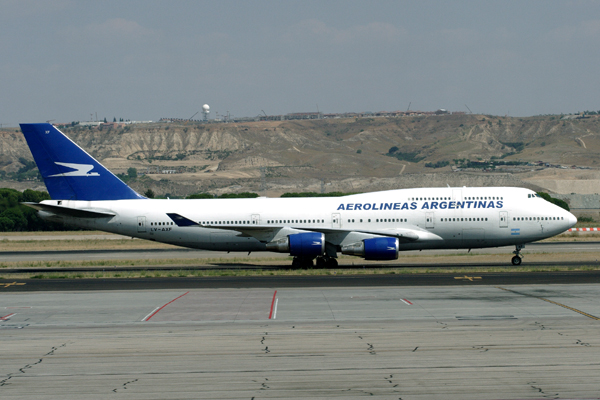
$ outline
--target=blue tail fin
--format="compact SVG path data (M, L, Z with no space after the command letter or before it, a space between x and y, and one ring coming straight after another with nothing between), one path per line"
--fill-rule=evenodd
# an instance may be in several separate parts
M144 198L129 187L86 152L52 125L48 123L40 123L36 124L19 124L52 199L69 200L103 200L140 199Z

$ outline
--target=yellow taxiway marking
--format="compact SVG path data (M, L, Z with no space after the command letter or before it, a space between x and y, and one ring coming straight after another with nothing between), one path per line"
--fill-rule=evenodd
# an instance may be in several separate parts
M592 319L600 321L600 318L577 309L568 306L551 300L545 298L524 293L508 289L501 287L496 287L499 289L517 294L529 297L531 297L539 299L549 303L557 305L585 316Z
M453 278L459 280L459 279L472 281L477 280L479 280L483 279L481 277L477 277L473 276L473 277L465 275L466 276L460 277L455 277Z
M8 288L9 286L24 285L27 283L21 283L13 282L11 283L0 283L0 287Z

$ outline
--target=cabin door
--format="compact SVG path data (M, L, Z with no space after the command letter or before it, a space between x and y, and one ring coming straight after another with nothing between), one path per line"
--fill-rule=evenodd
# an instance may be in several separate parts
M341 228L341 217L339 213L333 213L332 216L332 228Z
M426 215L426 228L434 228L434 213L432 212L427 212Z
M137 218L138 220L138 230L136 230L140 233L146 232L146 217L142 216Z
M500 211L502 212L499 212L499 227L502 228L507 228L508 226L508 212L504 211Z

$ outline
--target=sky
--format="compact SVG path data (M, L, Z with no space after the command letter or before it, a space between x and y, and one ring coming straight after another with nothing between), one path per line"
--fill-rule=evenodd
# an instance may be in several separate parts
M299 0L177 1L129 0L0 0L0 126L16 126L22 122L65 122L104 119L157 120L161 118L189 118L209 103L212 119L228 113L234 117L253 117L264 112L268 115L320 111L325 113L408 110L434 111L440 108L486 114L520 116L566 113L600 109L600 1L509 1Z

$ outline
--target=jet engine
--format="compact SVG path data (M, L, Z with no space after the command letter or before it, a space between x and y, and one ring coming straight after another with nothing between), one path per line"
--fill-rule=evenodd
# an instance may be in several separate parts
M286 237L266 244L266 249L270 251L286 253L289 252L291 256L298 257L315 257L323 255L325 251L325 237L323 233L313 232L302 232L304 233L291 234Z
M379 238L364 239L360 242L355 243L343 246L342 249L342 254L358 256L363 257L367 260L393 260L398 258L399 242L397 238L385 237L381 237Z

